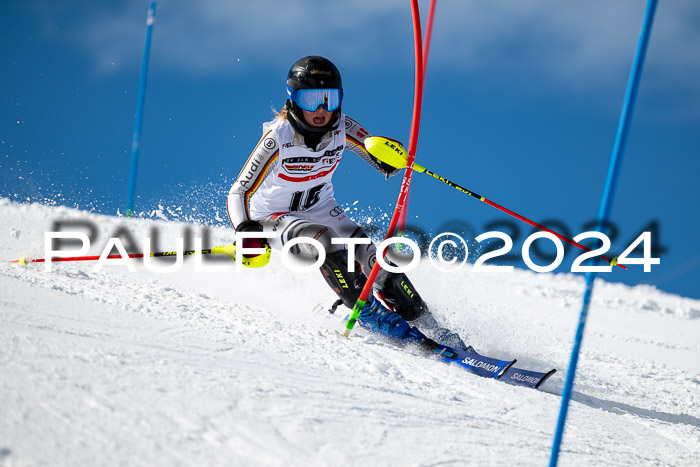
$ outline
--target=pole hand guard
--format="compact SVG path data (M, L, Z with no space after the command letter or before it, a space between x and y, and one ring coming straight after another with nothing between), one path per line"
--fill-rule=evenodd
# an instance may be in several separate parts
M384 163L396 168L401 169L406 167L408 156L403 146L399 141L384 137L378 136L374 136L365 138L364 143L368 152L373 156ZM413 169L418 172L424 172L425 168L414 162Z

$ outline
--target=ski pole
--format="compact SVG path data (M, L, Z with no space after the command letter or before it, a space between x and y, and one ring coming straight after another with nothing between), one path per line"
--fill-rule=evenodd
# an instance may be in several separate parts
M199 251L193 250L182 251L182 255L187 256L199 253L204 254L225 254L235 261L235 245L229 244ZM58 257L51 258L51 262L72 261L95 261L100 259L99 255L95 256ZM11 261L11 263L18 263L22 265L29 263L41 263L47 260L44 258L26 259L23 255L20 259ZM166 252L151 252L149 257L162 257L175 256L179 253L176 251L168 251ZM145 253L136 253L126 255L132 259L145 257ZM118 254L114 255L108 255L105 259L118 259L123 257Z
M424 173L464 193L543 231L553 234L559 239L588 252L593 250L529 219L494 202L443 177L414 162L413 165L413 170L420 173ZM406 165L406 154L403 148L397 143L389 139L382 137L367 137L364 142L367 149L373 156L394 167L403 169ZM625 266L617 263L617 257L611 258L602 255L599 257L606 261L612 266L618 266L624 269L629 269Z

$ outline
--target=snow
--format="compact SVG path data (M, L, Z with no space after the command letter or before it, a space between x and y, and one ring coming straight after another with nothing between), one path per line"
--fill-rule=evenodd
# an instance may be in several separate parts
M23 253L29 258L43 257L44 234L59 220L78 220L95 228L99 236L91 245L90 254L99 254L111 234L120 231L138 244L145 236L157 239L158 249L171 249L178 238L209 237L211 246L230 243L232 230L151 219L126 219L37 204L19 204L0 198L0 290L0 465L501 465L545 465L548 460L583 289L582 278L568 274L539 274L520 270L507 274L474 273L469 266L455 273L441 273L424 261L409 277L442 322L463 334L474 347L493 357L517 357L521 367L543 370L555 367L560 370L537 391L476 377L455 366L413 354L358 330L348 340L338 335L335 320L323 320L309 312L317 303L330 304L335 297L317 272L302 274L287 271L276 256L265 269L237 271L227 258L207 263L226 272L196 272L192 256L175 272L161 274L148 270L140 260L134 260L135 274L122 265L108 265L95 273L94 262L55 263L50 273L40 264L9 264ZM560 459L561 465L697 465L700 458L700 301L661 292L647 285L633 287L599 281L595 288Z

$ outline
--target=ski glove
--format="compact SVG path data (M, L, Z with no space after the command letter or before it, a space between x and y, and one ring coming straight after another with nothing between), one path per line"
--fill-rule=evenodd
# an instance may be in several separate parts
M243 265L253 268L265 266L269 261L271 253L271 249L268 240L265 238L243 238L239 247L246 248L261 248L265 249L265 253L243 255ZM235 228L236 232L263 232L263 227L258 221L252 220L247 220L242 222Z
M386 180L393 176L399 173L402 170L375 158L377 162L381 168L385 173ZM398 144L403 148L403 144L399 140L387 137L385 138L393 141Z

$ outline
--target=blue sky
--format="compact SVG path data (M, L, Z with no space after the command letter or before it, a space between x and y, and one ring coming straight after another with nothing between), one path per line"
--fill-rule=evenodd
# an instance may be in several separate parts
M553 227L573 237L584 230L597 213L625 89L644 12L644 1L566 1L438 1L427 75L417 161L433 171L538 222L554 221ZM410 6L408 1L295 2L171 1L158 2L153 36L135 209L148 215L160 206L172 216L217 224L225 222L225 193L260 136L261 124L285 103L284 77L292 63L304 55L325 55L340 67L345 87L344 111L364 124L370 132L408 141L413 103L413 43ZM16 200L54 202L110 214L124 211L132 133L148 1L95 2L22 0L0 2L0 90L0 196ZM658 7L612 217L618 232L612 246L619 254L644 229L655 228L653 240L662 261L647 274L638 267L605 275L606 279L630 284L649 283L669 291L700 299L699 195L696 190L700 159L700 3L662 0ZM472 237L489 230L501 230L514 236L515 266L524 266L518 248L533 229L424 175L416 174L409 204L409 222L432 235L451 229ZM363 222L393 208L400 180L385 181L361 161L349 154L335 176L337 197ZM570 250L558 272L567 271L576 254ZM424 23L429 2L421 2Z

